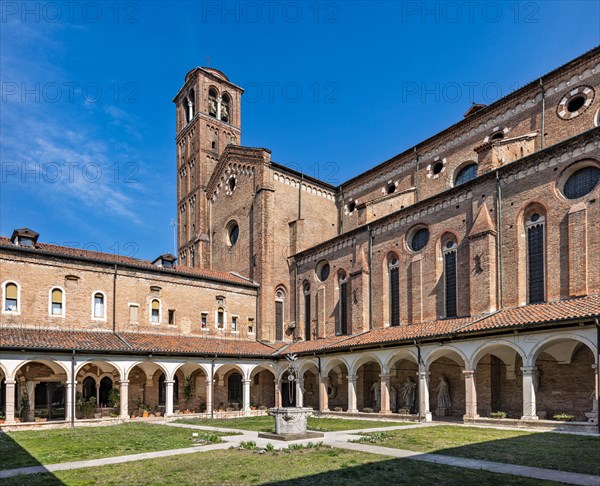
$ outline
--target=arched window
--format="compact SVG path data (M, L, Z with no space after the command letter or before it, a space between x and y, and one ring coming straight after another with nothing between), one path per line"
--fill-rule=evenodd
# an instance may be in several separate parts
M221 120L225 122L229 123L230 117L230 106L231 100L228 94L226 93L222 95L221 108Z
M151 323L155 324L159 324L160 322L160 301L157 299L153 299L151 302Z
M445 314L446 317L457 317L457 244L453 237L443 243L442 251L444 262L444 280Z
M99 402L100 406L108 406L109 398L109 394L113 387L113 381L108 377L106 376L101 379L100 383L99 392Z
M220 307L217 310L216 317L217 329L222 331L225 327L225 313L224 308Z
M281 288L276 291L275 302L275 340L279 341L283 340L283 334L284 312L284 303L285 293Z
M306 341L311 340L311 304L310 285L307 281L304 285L304 336Z
M20 313L19 302L19 289L17 284L13 282L8 282L4 284L4 299L3 308L4 312L11 313Z
M106 319L106 314L105 297L102 292L97 292L93 294L93 304L92 302L93 310L93 318L98 319Z
M193 119L195 112L195 93L193 89L191 89L189 95L189 99L187 100L188 104L187 109L187 119L188 123Z
M343 270L338 273L339 297L339 322L338 333L342 335L348 334L348 296L347 279L346 274Z
M242 403L242 377L239 373L235 372L228 377L228 401Z
M84 378L83 383L82 391L83 397L87 399L92 398L96 399L96 383L93 377L87 376L89 377Z
M158 404L164 406L166 403L166 385L165 383L166 379L164 373L159 377L158 383L159 387L159 391ZM174 405L177 405L179 401L179 381L177 375L174 376L173 391L173 401Z
M214 88L210 88L209 90L208 105L208 114L213 117L217 118L217 96L218 96L217 92Z
M400 326L400 305L399 282L399 258L394 254L388 255L388 267L389 289L390 319L390 326Z
M478 163L470 163L470 164L463 166L458 172L455 177L454 186L457 186L467 182L477 177Z
M50 293L50 314L54 316L64 316L64 292L59 288L53 288Z
M545 218L542 212L534 209L526 218L525 223L527 250L527 274L528 302L531 303L545 302Z

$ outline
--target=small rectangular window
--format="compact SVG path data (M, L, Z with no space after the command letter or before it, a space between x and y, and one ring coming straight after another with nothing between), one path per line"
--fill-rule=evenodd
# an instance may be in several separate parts
M221 307L217 312L217 320L216 318L217 323L217 327L219 330L223 330L224 328L225 322L224 311Z
M238 316L232 316L231 329L233 332L237 332L238 330Z
M132 323L137 323L139 318L139 306L135 304L130 304L129 307L129 322Z
M173 309L169 309L168 312L168 324L171 325L175 325L175 310Z
M18 289L16 284L12 283L8 283L5 287L5 305L4 310L7 312L18 312Z
M254 318L248 318L248 333L252 334L255 332L254 329Z
M62 305L63 294L60 289L53 289L52 292L52 306L51 304L52 315L63 315L63 303Z
M208 326L208 313L202 313L201 316L201 329L203 330L207 330Z
M104 301L104 296L101 294L96 294L94 297L94 318L104 318L105 316Z

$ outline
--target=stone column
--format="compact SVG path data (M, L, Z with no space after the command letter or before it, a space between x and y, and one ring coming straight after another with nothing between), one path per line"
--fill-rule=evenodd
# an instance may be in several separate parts
M584 414L588 418L588 422L593 423L598 423L599 418L598 413L598 402L599 380L598 365L594 364L593 363L592 368L594 372L594 390L592 396L592 410Z
M390 407L390 373L380 374L380 388L381 386L380 395L380 414L388 414L391 412Z
M213 405L213 396L214 380L206 378L206 413L212 413Z
M15 390L16 380L6 380L5 385L6 395L5 393L6 405L5 413L6 419L6 423L9 424L14 423L15 419L15 406L14 408L15 400Z
M276 408L281 407L282 402L281 391L281 387L280 382L276 379L274 383L275 389L275 397L274 395L275 402L275 406Z
M304 382L302 377L299 377L296 381L296 406L299 407L303 407Z
M100 395L100 384L98 383L96 383L96 407L100 407L100 399L99 401Z
M244 415L247 415L250 409L250 388L251 380L242 380L243 390L243 411Z
M77 382L66 382L65 391L66 395L65 400L65 420L70 421L71 419L72 413L76 413L74 401L75 397L74 396L74 389L77 385ZM28 387L28 394L29 392L29 385ZM76 415L74 418L76 419Z
M29 422L34 420L35 402L35 388L39 382L35 381L27 381L26 384L27 395L29 404L29 410L26 418Z
M477 398L476 391L475 374L475 370L463 370L463 374L465 381L465 415L463 416L463 420L472 420L478 417L477 408Z
M319 390L319 411L324 412L329 411L328 396L328 388L330 380L329 376L324 377L320 377Z
M523 413L522 420L535 420L539 419L536 413L536 396L534 383L535 379L536 367L522 367L521 369L523 373Z
M221 104L222 100L221 97L218 97L217 100L217 116L216 116L218 120L221 120Z
M418 386L419 393L419 419L423 421L428 422L432 420L432 415L429 408L429 394L428 381L429 373L425 371L418 371L419 387Z
M358 412L357 408L356 385L357 375L347 375L348 385L348 407L347 411L351 413Z
M166 402L165 411L165 416L169 416L173 414L174 404L173 405L174 399L173 393L174 389L174 380L165 380L165 390L166 388L165 395Z
M120 397L120 419L129 419L128 407L129 399L128 394L129 384L129 380L122 380L118 383L120 383L120 392L119 390Z

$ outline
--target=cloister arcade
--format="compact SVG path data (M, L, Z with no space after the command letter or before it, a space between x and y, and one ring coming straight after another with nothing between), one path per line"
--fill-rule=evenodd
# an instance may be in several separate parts
M153 357L135 358L123 356L28 354L24 352L4 352L0 364L0 404L9 423L17 417L27 421L41 415L50 420L71 420L72 387L85 398L94 398L100 407L108 405L112 389L119 391L119 417L126 419L143 404L168 416L185 409L207 413L228 407L245 414L257 406L308 406L320 411L369 412L385 414L398 412L424 420L454 416L470 421L502 410L511 418L529 420L550 418L557 413L571 413L579 420L587 420L591 411L598 409L594 399L598 380L597 353L594 328L581 328L569 331L506 335L493 340L479 339L418 345L409 345L297 358L297 380L290 382L287 360L184 359Z

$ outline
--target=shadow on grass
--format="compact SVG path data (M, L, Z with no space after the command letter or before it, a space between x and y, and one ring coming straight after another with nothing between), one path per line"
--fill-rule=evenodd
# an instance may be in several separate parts
M11 457L11 464L15 464L14 468L40 468L37 473L46 473L44 484L50 486L57 486L65 484L57 478L51 473L36 459L26 450L22 447L11 437L6 433L0 430L0 484L10 477L15 484L28 484L27 476L13 475L8 472L15 469L9 469L3 465L6 463L1 458Z

